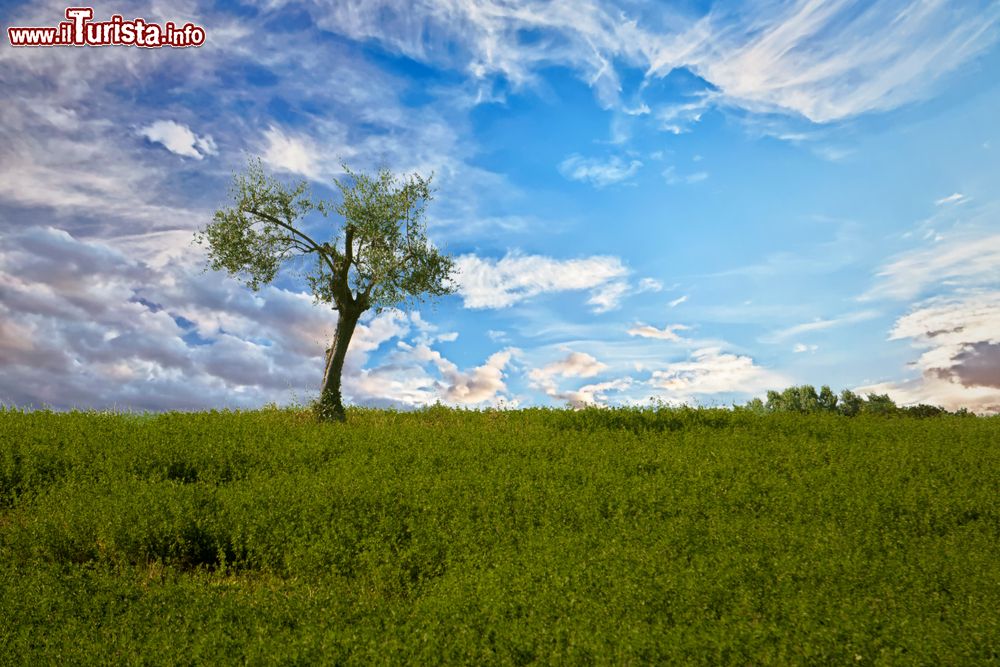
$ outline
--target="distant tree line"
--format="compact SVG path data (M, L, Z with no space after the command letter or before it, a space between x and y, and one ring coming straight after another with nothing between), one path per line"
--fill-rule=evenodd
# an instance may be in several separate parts
M818 391L811 385L802 385L787 388L783 391L768 391L766 402L758 398L753 399L741 408L758 413L800 413L804 414L827 413L854 416L862 414L893 415L901 415L919 417L932 417L949 414L972 415L965 407L953 412L938 406L923 404L908 406L898 406L888 395L871 393L865 397L846 389L838 396L826 384Z

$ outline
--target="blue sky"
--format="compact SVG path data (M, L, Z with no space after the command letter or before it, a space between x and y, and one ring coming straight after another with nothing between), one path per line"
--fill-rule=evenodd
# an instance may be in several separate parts
M933 2L764 1L759 3L427 0L423 2L123 2L95 7L95 16L198 23L208 31L204 47L187 49L86 48L16 49L0 39L0 81L7 92L0 119L0 399L14 405L149 409L244 407L309 400L316 393L337 314L314 305L294 271L256 295L223 275L203 272L204 257L190 238L225 201L229 178L252 155L283 180L309 180L316 194L331 198L342 160L359 169L433 172L438 193L427 215L431 238L457 257L459 293L409 312L389 311L362 320L345 368L345 394L355 404L407 407L440 401L467 407L649 403L728 404L801 382L889 394L898 400L1000 412L1000 5L989 1ZM0 26L56 25L66 5L35 1L2 5ZM307 223L320 236L337 221L320 218Z

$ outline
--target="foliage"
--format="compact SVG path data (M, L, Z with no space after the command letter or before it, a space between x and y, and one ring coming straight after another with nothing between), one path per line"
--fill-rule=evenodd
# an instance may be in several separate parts
M296 258L311 257L315 268L305 276L316 300L342 310L348 301L359 301L376 310L452 293L455 287L450 281L454 261L434 247L426 237L425 205L433 198L429 180L416 173L401 180L385 167L373 175L352 171L345 165L346 178L334 180L342 198L337 204L313 198L305 180L291 186L265 174L259 159L251 161L243 173L236 174L229 194L232 205L215 211L213 222L196 234L196 241L208 249L208 267L235 275L255 291L274 280L283 263ZM310 236L305 219L312 211L326 216L333 212L343 217L343 224L327 238Z
M1000 660L1000 420L942 415L929 419L877 416L711 409L458 411L437 407L413 413L353 409L348 425L317 424L299 410L147 415L0 411L0 664L102 663L207 664L581 664L978 664Z
M860 396L849 390L843 390L839 399L829 387L824 385L818 394L811 384L787 388L783 392L768 391L766 404L757 399L752 399L742 409L754 412L766 412L777 413L788 412L806 414L824 413L839 414L852 417L863 414L888 416L895 415L905 415L915 417L934 417L949 414L944 408L923 404L899 407L887 394L870 394L866 397ZM968 414L967 410L963 409L953 414Z

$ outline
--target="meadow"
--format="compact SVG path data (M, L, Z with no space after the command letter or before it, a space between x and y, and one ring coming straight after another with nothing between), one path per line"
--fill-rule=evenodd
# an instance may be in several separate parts
M1000 662L1000 418L767 414L719 409L669 409L458 411L437 407L411 413L350 409L347 424L319 424L298 410L147 415L0 411L0 664L573 664L840 665L995 664Z

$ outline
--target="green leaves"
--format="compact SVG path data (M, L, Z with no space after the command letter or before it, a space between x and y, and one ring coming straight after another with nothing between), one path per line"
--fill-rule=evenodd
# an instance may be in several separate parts
M296 226L299 220L311 211L325 211L325 204L312 202L308 196L308 186L304 181L290 187L268 177L264 172L259 160L250 162L245 173L236 175L229 194L234 205L217 210L210 225L195 235L196 242L208 246L209 267L214 270L223 270L239 278L255 291L274 279L283 261L293 256L320 252L320 246Z
M365 295L376 310L398 305L418 302L429 296L441 296L454 292L454 287L447 281L454 267L451 258L441 253L427 240L425 219L426 207L432 196L430 181L417 174L400 179L384 168L373 175L353 172L345 165L346 178L336 181L343 200L334 209L344 218L346 227L351 233L351 247L344 250L351 259L352 285L359 294Z
M334 304L336 308L355 307L381 309L453 293L454 287L449 280L453 270L453 260L433 246L427 238L425 217L427 204L433 198L429 179L416 174L401 179L385 168L371 175L344 168L347 176L335 182L342 199L337 204L311 199L306 181L289 186L265 174L259 159L250 162L244 173L236 175L230 193L231 206L217 210L211 223L196 235L196 241L207 246L209 267L239 277L250 289L257 290L274 280L283 264L294 257L313 256L313 268L305 277L317 301ZM329 238L314 238L305 230L305 218L314 211L324 216L332 212L343 218L339 229Z

